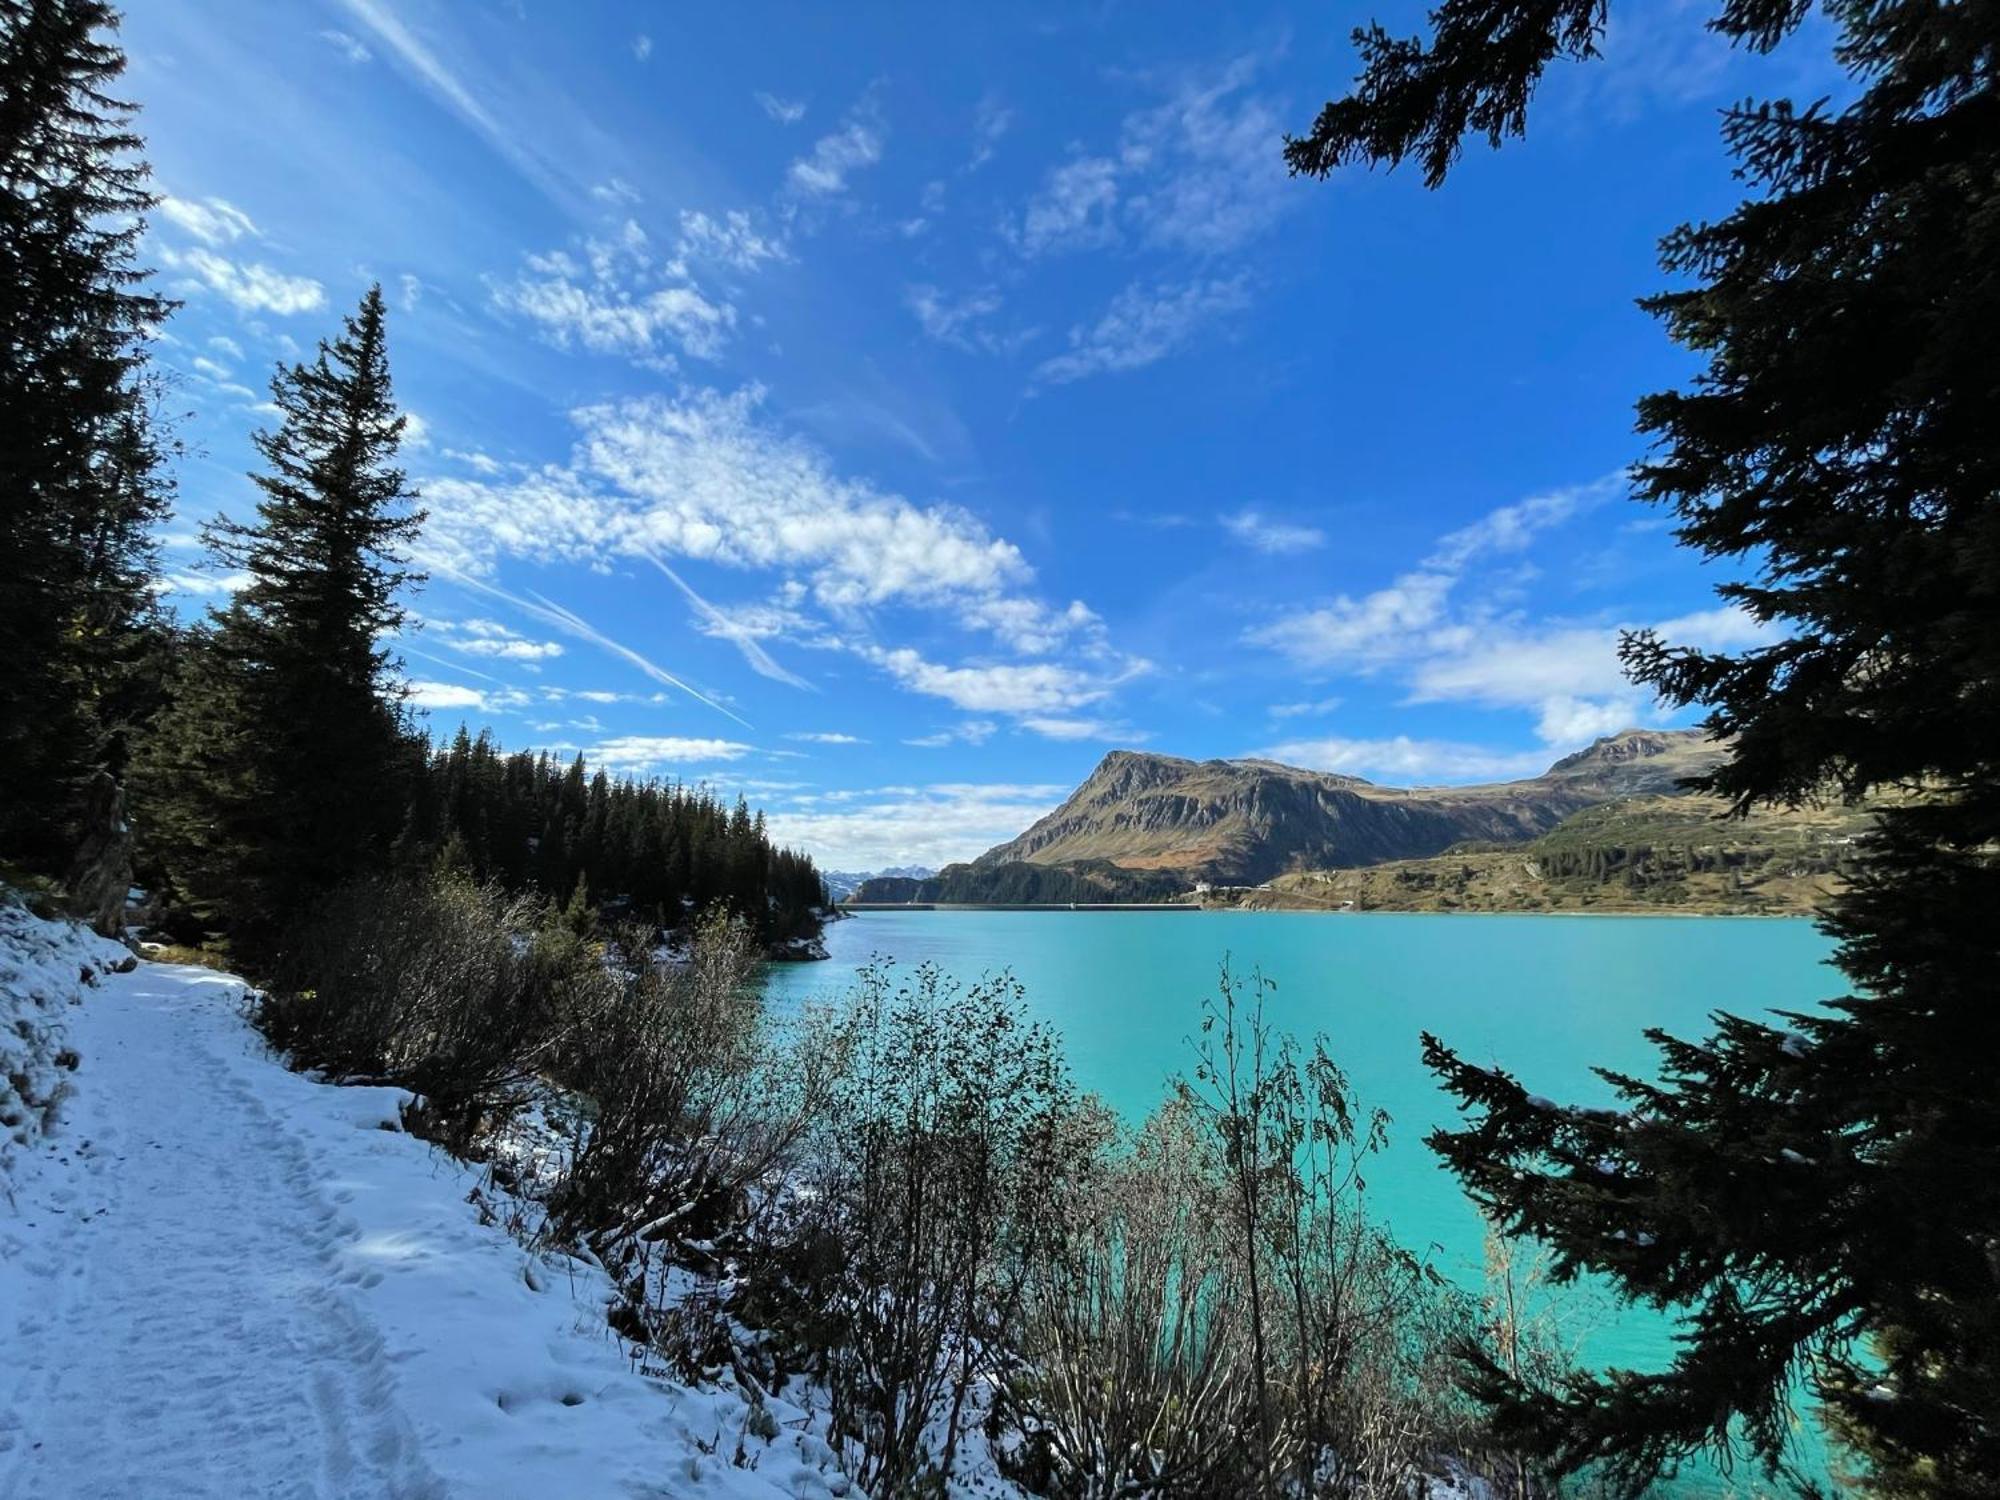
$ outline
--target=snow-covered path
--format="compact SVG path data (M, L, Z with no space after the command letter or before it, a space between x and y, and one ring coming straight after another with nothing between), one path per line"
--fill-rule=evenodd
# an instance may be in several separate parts
M315 1179L302 1145L244 1083L217 1045L219 1030L177 1019L183 997L213 975L149 969L95 1003L120 1006L124 1025L99 1028L80 1117L54 1148L83 1169L50 1182L40 1202L23 1203L25 1229L50 1228L23 1247L23 1270L42 1285L14 1328L0 1408L0 1443L14 1442L0 1464L0 1497L178 1495L310 1496L340 1494L422 1497L442 1492L395 1400L395 1373L382 1339L354 1303L352 1252L358 1228Z
M135 973L106 976L62 1017L81 1062L61 1126L16 1159L10 1196L0 1191L0 1500L454 1497L589 1500L593 1497L825 1497L850 1491L807 1423L778 1403L775 1441L752 1436L750 1407L733 1391L683 1387L640 1371L605 1327L609 1282L593 1269L532 1256L467 1202L478 1176L397 1129L401 1091L327 1086L284 1070L244 1020L242 982L203 969L141 964Z

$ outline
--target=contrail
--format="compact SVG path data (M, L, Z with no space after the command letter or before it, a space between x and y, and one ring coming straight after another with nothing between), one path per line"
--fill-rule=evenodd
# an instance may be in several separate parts
M761 675L808 691L818 691L815 685L795 674L774 659L760 643L697 592L673 569L654 553L646 552L645 556L678 588L700 615L714 627L714 634L736 646L752 669Z
M524 599L449 566L432 562L433 570L445 573L458 583L504 601L527 614L625 660L656 681L684 693L746 728L755 729L753 724L625 645L608 637L570 610L530 591L530 599Z

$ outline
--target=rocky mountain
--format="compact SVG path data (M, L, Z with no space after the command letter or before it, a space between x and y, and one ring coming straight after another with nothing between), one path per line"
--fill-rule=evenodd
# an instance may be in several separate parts
M1132 872L1169 872L1188 883L1255 885L1287 871L1351 867L1432 855L1467 840L1510 845L1537 838L1583 808L1637 794L1674 792L1680 779L1717 764L1725 752L1696 731L1629 731L1604 738L1528 780L1471 787L1401 788L1380 786L1356 777L1311 771L1262 760L1200 761L1129 751L1112 751L1064 804L1016 838L981 855L971 868L984 871L1017 864L1073 866L1103 862Z

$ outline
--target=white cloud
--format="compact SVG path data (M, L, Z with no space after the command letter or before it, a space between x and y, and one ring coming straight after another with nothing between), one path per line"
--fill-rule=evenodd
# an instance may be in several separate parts
M317 280L283 274L259 263L237 263L202 247L181 251L162 249L160 258L168 267L185 272L194 282L213 291L243 311L293 315L319 310L325 303L324 289Z
M529 319L558 348L627 356L644 365L671 368L673 348L697 358L715 358L735 326L735 307L710 300L685 275L679 260L661 261L653 255L648 238L636 222L629 220L614 237L585 239L577 256L563 250L528 257L523 275L491 288L496 307Z
M767 826L775 841L806 850L825 869L874 869L909 864L936 867L973 858L986 849L1010 839L1058 805L1069 790L1067 786L1027 784L942 784L918 788L885 788L830 807L815 804L767 809Z
M184 199L168 194L161 196L156 208L160 215L183 231L211 247L233 243L240 239L259 237L256 225L244 211L220 197L211 196L201 199Z
M336 50L349 63L359 65L370 61L373 55L366 46L350 34L336 29L325 29L318 33L320 39Z
M1062 664L1046 662L951 666L928 661L912 648L888 649L874 648L865 654L894 679L913 691L943 699L966 711L1031 715L1076 708L1102 700L1121 682L1145 667L1137 663L1117 677L1107 677Z
M1272 519L1252 509L1220 517L1223 526L1235 539L1258 551L1274 555L1290 554L1315 549L1325 544L1326 536L1321 529Z
M633 735L613 738L593 746L587 758L609 770L648 773L710 761L735 761L753 752L755 747L739 742L714 738Z
M1048 739L1067 742L1100 741L1128 744L1142 743L1152 737L1146 732L1135 730L1124 723L1092 718L1029 716L1018 721L1021 728Z
M922 506L834 472L820 451L759 421L760 388L725 395L705 390L674 399L649 395L572 412L581 433L569 467L548 466L503 486L440 478L425 483L432 516L426 545L458 567L483 574L501 553L599 563L607 555L688 557L744 570L800 569L820 605L853 609L892 602L952 605L1005 593L1032 578L1018 547L993 535L970 513L949 505Z
M803 120L808 108L804 101L783 98L760 90L752 96L768 117L780 124L791 125Z
M630 46L634 59L643 63L649 59L654 49L654 41L650 35L642 33L633 36Z
M172 593L200 597L224 597L235 593L248 586L252 579L249 573L240 571L223 574L177 571L163 574L150 585L153 592L160 594Z
M783 242L757 232L748 213L732 210L717 219L698 211L683 211L680 217L681 235L677 251L683 256L719 262L741 271L755 270L763 262L786 260L788 255Z
M984 744L999 728L993 720L971 719L924 736L904 739L904 745L920 748L941 748L958 743L977 745Z
M477 618L461 621L433 621L433 628L446 645L466 655L512 661L535 662L564 655L564 648L558 643L550 641L534 641L499 623L488 619Z
M1009 130L1013 121L1013 112L1000 103L997 96L989 94L982 99L975 112L974 123L974 151L964 170L968 173L978 171L994 157L999 142Z
M1550 751L1507 752L1476 745L1399 736L1382 739L1333 738L1284 742L1255 752L1257 757L1309 769L1363 776L1373 780L1410 783L1457 782L1516 779L1539 774L1549 763Z
M1002 309L1004 299L990 286L954 299L933 285L921 283L905 287L904 301L928 337L961 349L999 354L1011 353L1037 336L1040 330L1032 328L1001 334L981 324Z
M1251 643L1271 646L1301 668L1367 671L1464 643L1473 633L1451 617L1452 597L1471 567L1489 554L1521 552L1536 535L1603 501L1624 485L1623 475L1613 475L1591 483L1552 491L1494 510L1477 521L1440 539L1427 558L1386 586L1358 598L1343 595L1312 609L1291 612L1247 634Z
M1118 200L1118 163L1107 157L1086 155L1050 170L1040 190L1024 210L1016 241L1022 253L1032 256L1051 252L1097 248L1116 240L1115 208Z
M590 190L590 196L597 201L618 207L634 205L642 202L642 195L626 181L616 175L593 185Z
M1340 707L1343 700L1337 696L1320 699L1272 705L1267 711L1271 718L1281 720L1305 717L1319 717L1332 713Z
M484 710L487 706L487 696L479 689L464 685L418 679L409 684L409 701L425 710L477 709Z
M444 457L463 464L477 473L487 476L495 476L503 472L503 465L482 451L448 448L443 449Z
M1367 676L1391 671L1402 679L1410 703L1458 703L1533 713L1537 733L1548 747L1576 745L1654 717L1659 707L1625 678L1617 653L1621 631L1649 624L1679 643L1728 650L1775 640L1778 634L1730 606L1656 623L1640 618L1577 620L1528 617L1512 602L1505 575L1482 571L1526 550L1541 535L1623 490L1626 479L1618 473L1589 484L1553 491L1502 507L1439 540L1427 557L1384 587L1357 598L1345 595L1311 608L1290 612L1247 633L1249 642L1270 647L1304 670Z
M1216 78L1182 77L1165 104L1126 117L1119 158L1140 182L1127 196L1126 213L1149 243L1205 256L1237 250L1268 231L1297 195L1288 181L1282 157L1284 128L1275 102L1246 92L1257 71L1256 58L1237 58Z
M1218 75L1182 74L1166 84L1162 101L1125 116L1116 150L1080 155L1051 169L1006 236L1024 256L1097 248L1132 237L1150 247L1208 257L1238 250L1268 232L1297 196L1288 186L1282 157L1283 111L1277 102L1249 91L1260 61L1248 56L1231 61Z
M1039 383L1060 384L1097 374L1128 371L1152 364L1189 343L1214 320L1249 306L1245 276L1149 286L1134 283L1120 292L1096 324L1071 329L1068 351L1043 362L1034 372Z
M793 732L786 735L787 739L801 742L835 746L859 745L869 743L866 739L842 732Z
M702 632L732 642L757 672L800 686L808 685L771 656L765 643L779 639L859 655L906 687L977 712L1050 713L1097 700L1145 666L1112 652L1101 620L1081 600L1057 607L1032 595L1033 573L1018 548L956 505L922 505L835 472L820 450L763 422L761 391L754 388L726 395L711 391L633 398L573 412L580 436L570 462L480 479L451 474L421 477L430 519L422 545L426 564L464 579L487 580L507 555L604 567L619 557L653 564L685 594ZM1023 656L1072 653L1076 660L953 666L875 644L874 617L890 608L932 611ZM676 569L683 558L730 570L778 575L768 602L711 604ZM580 633L550 613L539 614L551 624Z
M799 191L819 198L844 193L850 173L875 164L882 158L884 132L871 106L863 105L837 130L819 139L810 153L791 162L787 180Z

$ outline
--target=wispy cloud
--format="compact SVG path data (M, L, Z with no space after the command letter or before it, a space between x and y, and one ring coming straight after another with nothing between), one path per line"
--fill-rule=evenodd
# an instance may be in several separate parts
M1258 551L1273 555L1291 554L1316 549L1324 545L1327 537L1321 529L1271 518L1252 508L1220 517L1223 526L1236 540Z
M157 211L163 218L208 246L226 245L244 238L258 238L257 227L246 212L224 199L213 196L197 199L187 199L165 193L156 205Z
M1410 703L1459 703L1532 712L1537 733L1547 747L1571 745L1632 725L1657 711L1648 697L1625 678L1616 654L1621 628L1652 624L1687 644L1734 648L1775 637L1733 606L1663 622L1642 618L1573 620L1528 616L1511 593L1510 571L1495 572L1495 564L1513 564L1536 540L1622 491L1627 483L1622 472L1501 507L1440 539L1423 560L1379 589L1288 612L1246 633L1248 643L1270 647L1303 671L1358 676L1392 674L1401 680Z
M1074 327L1069 334L1070 349L1043 362L1034 373L1039 384L1061 384L1100 374L1130 371L1155 363L1194 341L1210 324L1249 305L1246 276L1180 284L1132 284L1119 293L1096 323Z
M564 648L557 642L532 640L498 622L482 617L459 621L431 621L431 629L435 636L451 649L470 656L527 663L539 662L562 656Z
M649 34L640 33L631 38L630 51L635 60L642 63L649 59L654 49L654 40Z
M159 258L168 268L185 273L184 286L206 288L244 312L265 312L286 316L314 312L326 305L324 287L313 278L283 274L261 263L233 261L211 250L198 247L186 250L162 247Z
M1021 728L1044 738L1063 742L1096 741L1124 744L1140 744L1151 738L1150 734L1119 721L1091 718L1052 716L1027 716L1018 721Z
M1262 60L1248 55L1234 60L1217 73L1186 71L1157 81L1161 100L1124 117L1115 148L1078 155L1052 168L1007 232L1016 249L1026 257L1092 249L1124 241L1208 258L1243 248L1270 230L1297 196L1288 192L1282 160L1283 112L1277 102L1251 91Z
M680 217L681 235L677 252L684 257L721 263L740 271L755 270L764 263L787 260L790 256L782 239L759 231L748 212L732 210L717 218L699 211L683 211Z
M930 339L964 350L998 354L1012 353L1039 335L1039 328L1026 328L1003 333L987 325L987 321L1000 311L1005 303L997 290L989 286L954 298L929 283L917 283L905 288L904 301Z
M762 90L753 95L755 101L768 117L778 123L785 125L796 124L804 118L807 112L806 101L784 98Z
M351 64L359 65L369 62L373 55L366 46L349 33L336 29L323 29L318 34L319 38L330 46Z
M823 199L846 192L851 173L878 163L882 156L885 132L874 105L865 103L852 112L839 129L820 138L809 153L793 161L788 170L788 182L798 192Z
M1379 739L1333 738L1284 742L1253 752L1258 757L1310 769L1362 776L1374 780L1409 783L1452 782L1515 779L1539 774L1550 762L1549 750L1509 752L1471 744L1399 736Z

